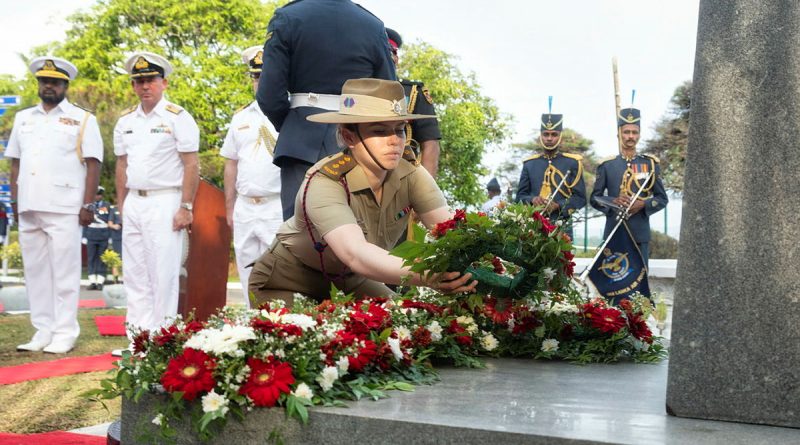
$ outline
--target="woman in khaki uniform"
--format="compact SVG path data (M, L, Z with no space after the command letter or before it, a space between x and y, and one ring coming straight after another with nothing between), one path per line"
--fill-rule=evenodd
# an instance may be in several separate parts
M278 298L291 303L294 292L320 300L328 297L332 284L342 291L359 296L386 296L394 294L385 284L407 283L432 287L446 293L472 291L477 283L467 274L449 272L428 278L412 272L402 265L402 259L388 254L406 228L412 210L428 228L452 217L442 193L425 168L417 168L411 151L405 149L405 125L407 121L432 117L407 113L403 87L399 82L375 79L356 79L345 82L340 99L340 111L308 116L309 121L339 124L337 135L343 152L323 159L309 169L296 198L295 215L281 225L272 247L255 263L248 286L258 303Z

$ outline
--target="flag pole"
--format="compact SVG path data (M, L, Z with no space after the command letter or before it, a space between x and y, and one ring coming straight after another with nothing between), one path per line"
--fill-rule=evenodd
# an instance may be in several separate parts
M614 121L616 127L617 117L620 115L621 107L620 88L619 83L618 60L615 55L612 59L612 68L614 91L615 104L615 108ZM621 152L622 142L621 138L621 134L617 125L616 131L617 133L618 151Z
M618 213L616 217L617 223L597 251L591 262L579 276L579 280L581 284L584 284L586 278L615 233L623 222L628 219L630 215L629 213L630 209L642 192L652 176L655 173L651 171L648 174L624 211Z

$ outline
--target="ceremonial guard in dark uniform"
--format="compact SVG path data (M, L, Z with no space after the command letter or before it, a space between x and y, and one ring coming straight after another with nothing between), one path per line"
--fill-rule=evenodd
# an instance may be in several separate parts
M440 149L439 140L442 138L437 118L410 121L406 126L406 144L411 147L417 157L418 161L434 178L437 174ZM400 82L404 88L409 113L428 115L436 115L433 104L433 100L428 89L423 82L401 79ZM397 66L399 60L398 52L402 47L403 42L399 33L392 29L386 28L390 46L392 50L392 59Z
M626 208L637 191L644 185L642 192L630 210L630 216L627 222L629 229L641 252L645 264L647 264L649 256L650 227L649 216L666 207L669 199L662 183L658 158L652 155L635 153L640 134L640 110L633 108L622 109L618 117L618 124L622 148L619 155L607 159L598 166L595 183L591 196L591 205L607 216L603 238L608 236L616 223L616 217L621 208ZM604 195L612 199L613 205L605 205L601 199ZM648 180L647 176L651 171L656 173Z
M119 209L115 204L110 206L109 226L110 238L113 250L122 257L122 216L119 211Z
M93 221L83 229L83 236L86 240L88 270L89 288L90 290L102 289L105 279L106 271L106 267L101 258L102 254L107 250L110 234L109 227L110 207L109 203L103 199L104 188L99 185L93 206Z
M316 125L307 121L306 116L338 109L340 92L345 80L353 78L366 78L397 79L383 23L371 13L349 0L298 0L276 10L269 24L263 56L263 68L256 96L259 107L267 116L279 133L273 162L281 168L281 198L284 220L293 215L296 194L308 168L319 160L340 150L336 142L334 125Z
M572 213L586 206L586 189L583 177L582 155L560 152L561 134L563 127L563 115L547 113L542 115L539 141L544 150L524 160L515 201L540 206L548 205L545 211L553 222L560 220L565 224L565 232L572 237L572 226L568 224Z

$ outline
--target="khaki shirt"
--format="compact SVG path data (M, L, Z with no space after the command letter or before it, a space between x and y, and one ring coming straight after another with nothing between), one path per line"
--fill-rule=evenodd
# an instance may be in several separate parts
M324 242L323 237L335 228L348 224L359 224L367 241L387 250L392 248L406 229L412 209L420 215L446 205L445 198L432 177L424 168L418 168L405 160L401 160L397 168L388 174L384 183L382 202L378 203L368 183L367 177L362 167L358 164L340 175L325 175L323 170L337 159L354 161L350 155L340 153L323 159L309 169L297 195L294 216L285 222L278 231L277 237L288 250L305 265L316 270L321 270L320 258L307 229L310 225L315 241ZM324 250L325 271L330 274L338 274L345 271L345 265L335 256L329 247ZM343 177L350 193L349 205L344 184L332 177Z

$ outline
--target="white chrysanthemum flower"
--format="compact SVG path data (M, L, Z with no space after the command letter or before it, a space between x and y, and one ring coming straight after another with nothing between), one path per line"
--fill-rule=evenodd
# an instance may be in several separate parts
M285 314L282 318L283 323L295 325L299 327L304 331L312 329L316 326L316 321L311 317L307 315L303 314Z
M165 417L163 414L159 413L152 419L152 423L159 426L163 425L165 418Z
M443 329L437 320L435 320L425 327L431 332L431 340L438 343L442 338L442 333Z
M400 339L392 338L391 337L386 340L394 356L397 361L401 361L403 358L403 353L400 346Z
M547 267L541 270L541 272L547 281L552 280L556 275L556 271L551 268Z
M311 388L305 383L301 382L293 392L293 395L298 398L305 399L310 401L313 397L313 392Z
M398 326L395 330L400 340L404 340L412 338L411 337L411 332L407 327L403 326Z
M546 330L546 329L544 326L540 326L535 329L534 333L537 338L540 338L544 337Z
M465 330L469 333L473 334L477 332L478 331L478 327L476 323L475 325L474 323L467 326L466 326Z
M544 352L554 352L558 350L558 346L559 344L558 340L554 339L547 339L542 342L541 350Z
M342 356L336 363L339 371L339 375L344 375L348 372L349 368L349 360L346 356Z
M497 348L499 343L497 339L493 335L489 333L481 338L481 344L483 348L487 351L491 351Z
M474 324L474 319L470 316L458 316L456 320L458 324L464 325Z
M551 307L547 309L547 314L561 315L567 313L578 313L579 309L576 305L560 302L555 302Z
M326 392L331 389L334 383L339 377L337 368L335 367L329 366L324 368L320 375L316 379L322 388Z
M202 397L202 408L204 413L216 412L218 411L224 414L227 412L227 407L228 401L223 395L219 394L212 390L211 392Z

